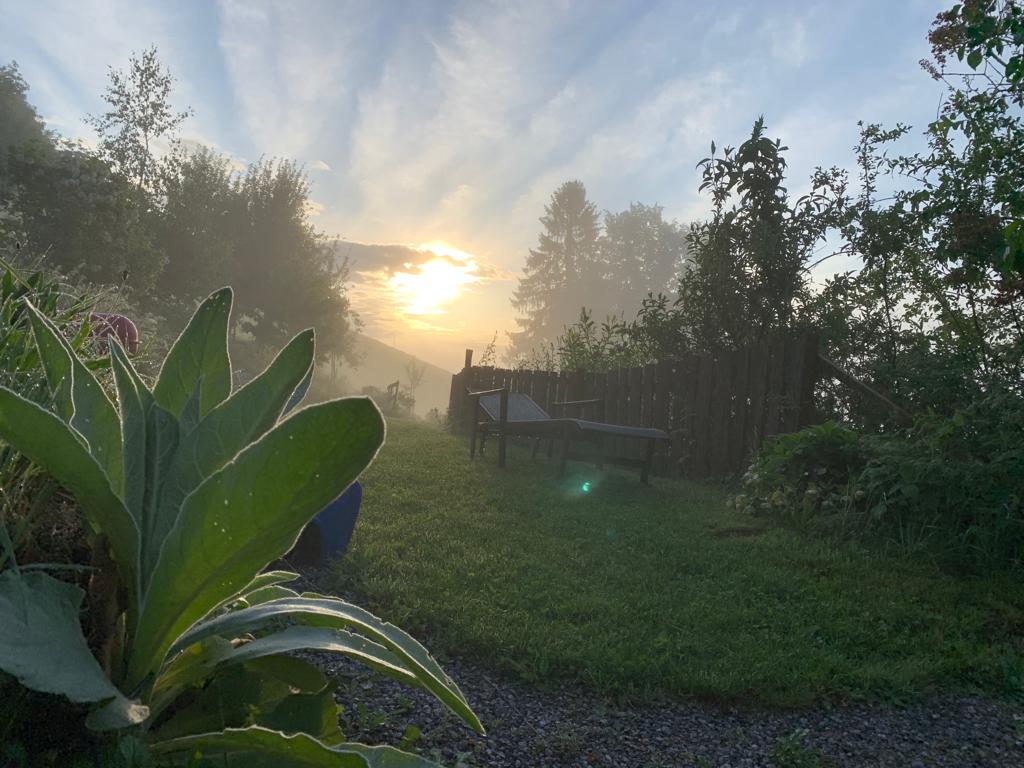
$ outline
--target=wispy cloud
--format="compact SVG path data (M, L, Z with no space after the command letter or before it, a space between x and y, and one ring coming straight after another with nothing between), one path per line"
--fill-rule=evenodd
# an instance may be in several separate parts
M155 42L178 79L177 97L197 112L184 128L184 137L222 148L237 164L263 156L294 157L310 171L317 226L352 241L417 244L440 240L473 255L474 270L455 301L440 304L440 314L405 315L395 287L426 280L422 250L361 250L355 269L354 299L374 323L446 329L451 344L472 341L513 325L509 288L539 230L537 220L554 187L569 178L581 178L599 207L618 210L637 200L664 204L667 214L684 220L707 211L708 200L697 193L697 164L713 138L721 145L742 142L757 115L766 114L770 132L790 145L791 188L797 190L814 165L848 164L856 120L923 122L934 114L935 85L917 71L916 60L926 53L925 32L943 0L893 4L884 0L833 3L736 1L725 6L695 2L547 0L354 3L312 0L299 4L277 0L188 0L171 4L151 0L1 1L0 49L21 63L40 111L71 136L86 136L81 116L100 109L107 64L123 68L131 51ZM435 253L438 263L456 270L451 256ZM407 343L425 343L425 330Z

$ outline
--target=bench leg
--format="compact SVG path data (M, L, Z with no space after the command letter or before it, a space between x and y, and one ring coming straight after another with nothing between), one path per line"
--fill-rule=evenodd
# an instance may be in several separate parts
M475 458L477 446L478 434L478 429L475 420L474 423L471 434L470 455L471 460Z
M535 459L539 450L541 442L541 438L535 438L534 441L531 458Z
M567 430L563 437L563 438L559 463L559 478L563 477L565 473L568 459L571 440Z
M646 449L645 460L641 473L641 481L644 485L649 484L649 476L655 450L655 440L648 440Z
M506 435L503 429L498 435L498 464L499 468L504 468L506 465Z
M548 441L547 456L548 460L552 460L554 449L554 438L549 438Z

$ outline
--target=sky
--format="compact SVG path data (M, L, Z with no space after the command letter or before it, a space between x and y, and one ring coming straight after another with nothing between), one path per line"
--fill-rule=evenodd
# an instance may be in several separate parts
M481 351L497 331L500 343L515 324L510 298L552 191L565 180L581 179L600 210L622 211L633 201L663 205L667 216L686 223L707 213L709 201L698 193L698 163L714 139L719 146L742 142L756 117L764 114L770 135L789 145L790 191L799 194L814 166L852 167L858 121L913 124L918 134L937 111L942 91L917 64L928 54L926 34L934 15L950 3L931 0L853 0L748 2L544 0L536 2L325 1L180 0L174 3L139 0L0 0L0 60L16 60L30 86L30 98L49 125L67 137L91 139L83 115L101 111L108 66L125 68L130 54L154 43L176 80L175 103L195 110L182 129L182 139L211 145L243 166L262 157L286 157L303 163L312 183L314 223L340 239L339 252L352 260L352 296L366 333L452 371L460 367L466 346ZM852 266L832 259L819 268L819 277Z

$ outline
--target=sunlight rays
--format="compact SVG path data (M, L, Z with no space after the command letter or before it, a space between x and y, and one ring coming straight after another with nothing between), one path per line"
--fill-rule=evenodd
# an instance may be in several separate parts
M446 307L459 298L467 286L480 280L477 264L473 256L441 241L434 241L421 245L416 249L433 256L418 264L405 263L405 271L396 271L388 281L388 285L394 294L403 312L409 315L438 315L447 313Z

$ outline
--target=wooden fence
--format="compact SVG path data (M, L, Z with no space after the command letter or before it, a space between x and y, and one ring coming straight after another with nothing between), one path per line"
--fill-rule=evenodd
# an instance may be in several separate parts
M654 465L657 472L700 478L728 475L745 469L765 437L802 428L814 421L813 392L820 368L815 335L787 336L736 351L698 355L637 367L598 373L582 371L564 373L472 366L472 350L467 350L464 369L453 376L448 415L460 428L471 424L467 391L509 387L512 392L526 393L551 414L554 402L601 398L604 412L590 413L586 417L614 424L663 428L672 436L672 443L660 449ZM618 444L606 446L627 456L640 448L617 438Z

